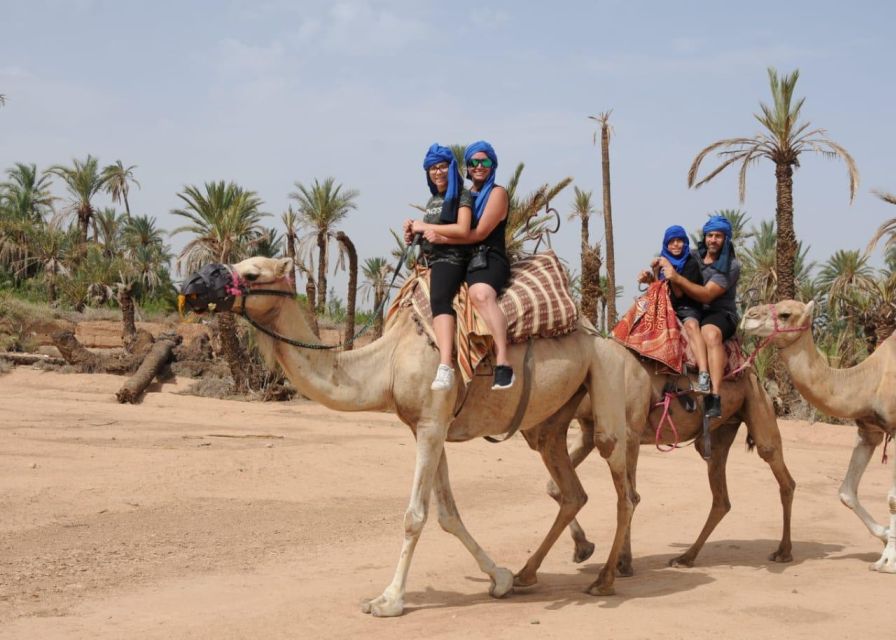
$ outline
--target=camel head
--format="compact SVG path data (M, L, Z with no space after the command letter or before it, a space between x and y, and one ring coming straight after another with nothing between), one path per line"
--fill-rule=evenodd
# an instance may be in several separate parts
M227 311L241 312L244 307L256 316L261 315L283 302L283 297L275 295L250 295L251 291L257 289L262 290L290 292L294 261L290 258L279 259L262 257L252 257L233 265L215 263L206 265L198 272L188 277L182 289L180 297L183 305L196 313Z
M807 304L793 300L784 300L774 304L758 305L747 310L741 322L741 326L745 334L761 337L767 337L772 336L772 343L778 347L785 347L792 343L806 330L810 329L811 325L814 306L814 300Z

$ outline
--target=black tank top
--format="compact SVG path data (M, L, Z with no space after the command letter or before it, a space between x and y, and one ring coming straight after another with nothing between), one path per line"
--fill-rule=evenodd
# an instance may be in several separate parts
M488 236L478 244L489 246L489 251L488 258L498 257L508 264L509 262L506 251L506 240L505 236L507 223L507 219L509 215L509 210L508 215L498 223ZM474 229L478 224L478 220L474 220L472 226Z

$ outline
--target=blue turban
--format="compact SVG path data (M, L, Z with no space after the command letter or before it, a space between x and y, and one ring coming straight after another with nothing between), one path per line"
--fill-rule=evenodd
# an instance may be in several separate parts
M485 141L481 140L468 145L465 151L464 158L465 164L469 165L471 159L473 155L480 152L484 152L493 164L491 172L488 178L476 196L474 206L473 217L474 221L478 221L483 213L491 191L494 185L495 179L495 173L498 166L498 161L496 153L491 144Z
M672 225L665 232L663 240L662 249L660 255L668 260L676 271L680 273L690 254L689 241L687 234L684 228L678 225ZM675 238L683 239L684 243L681 255L677 257L670 253L667 248L668 243ZM660 277L661 280L666 279L661 272Z
M439 195L438 189L429 176L428 169L434 165L444 162L449 162L447 177L448 181L440 218L441 223L456 223L460 190L462 181L454 154L450 148L434 143L429 148L423 160L423 167L426 172L427 182L432 195Z
M712 266L720 273L728 273L733 252L732 243L732 227L730 221L722 215L711 215L703 227L704 241L700 243L700 255L706 256L705 237L707 233L714 232L721 232L726 236L718 258Z

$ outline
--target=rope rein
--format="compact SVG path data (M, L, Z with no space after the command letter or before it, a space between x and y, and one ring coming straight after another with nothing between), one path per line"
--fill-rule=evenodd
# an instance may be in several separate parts
M744 370L751 367L753 365L761 350L765 348L777 335L785 333L800 333L809 329L812 326L810 321L803 325L796 327L781 327L779 324L776 306L769 303L768 307L773 320L773 330L771 334L764 338L749 356L746 361L723 378L725 380L732 379Z
M287 337L263 326L249 316L246 305L242 303L240 314L249 324L259 331L277 340L296 347L314 350L325 350L336 349L352 343L362 335L371 327L389 299L389 295L401 270L403 264L410 251L416 247L422 238L422 234L416 234L414 241L406 246L399 259L388 287L386 295L359 331L347 339L334 345L309 343ZM231 270L232 282L227 292L247 298L254 295L266 296L264 295L294 298L294 293L286 291L263 289L251 289L235 271Z

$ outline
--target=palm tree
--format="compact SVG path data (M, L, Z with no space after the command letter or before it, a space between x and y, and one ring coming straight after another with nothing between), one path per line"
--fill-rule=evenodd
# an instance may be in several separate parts
M80 233L82 252L86 246L91 221L95 211L92 204L93 197L99 192L104 189L106 180L101 174L98 168L98 160L89 154L84 162L74 159L71 167L56 165L48 169L47 173L54 175L62 179L72 198L72 210L76 212Z
M168 266L171 256L164 242L163 231L156 226L156 219L143 215L139 215L125 219L121 234L121 242L124 247L127 258L131 263L136 274L141 287L146 293L155 294L157 290L169 281Z
M553 225L555 211L550 208L550 202L573 181L570 176L552 185L548 183L543 184L534 191L524 197L519 196L517 192L521 175L525 167L524 163L519 163L507 183L506 187L509 203L506 230L506 251L511 260L522 252L524 243L530 239L529 234L537 235L540 231ZM545 213L539 217L538 211L545 207Z
M611 128L608 122L612 110L588 117L599 122L601 127L601 147L602 169L603 199L603 215L605 230L605 249L606 267L608 287L607 291L616 291L614 241L612 219L610 172L609 143ZM607 313L609 326L615 325L617 316L615 296L610 295L607 301Z
M234 263L248 256L253 245L257 243L261 233L260 220L265 214L259 211L262 203L254 191L245 190L232 182L220 182L205 183L205 194L194 186L187 186L178 196L184 203L184 208L172 210L173 214L187 218L191 223L176 229L171 233L191 232L196 236L186 245L177 258L177 268L182 273L192 273L208 262ZM225 313L218 316L222 350L229 366L236 390L245 391L249 389L251 375L245 354L237 336L235 320L232 314Z
M52 305L57 299L57 279L68 274L67 260L70 249L76 245L76 235L71 228L65 227L61 216L56 215L46 222L30 223L24 231L28 250L12 264L17 273L42 273L47 287L48 300Z
M134 178L133 169L136 169L136 165L125 167L121 160L117 160L115 164L108 165L103 169L102 174L105 184L105 189L110 195L113 201L119 204L123 201L125 208L127 218L131 216L128 200L129 187L131 183L135 184L139 189L141 187L140 183Z
M50 178L46 175L39 176L35 164L16 163L14 167L6 171L8 180L0 184L0 200L5 203L8 214L19 219L35 222L42 221L46 215L51 214L54 199L50 192Z
M336 185L334 177L328 177L321 183L316 179L309 187L297 181L294 183L298 191L290 193L289 197L297 201L299 218L302 225L309 229L309 234L302 240L306 242L313 239L318 249L317 306L318 312L322 312L326 306L328 257L329 240L338 224L347 217L350 211L358 208L355 201L359 191L351 189L343 190L342 185Z
M601 265L600 248L597 242L593 248L590 244L589 231L589 219L595 212L591 202L591 192L586 192L574 187L575 197L573 211L569 216L569 220L579 219L581 226L581 307L583 315L593 323L597 323L597 312L600 293L599 271Z
M740 248L738 254L743 266L739 287L742 292L756 291L757 301L769 302L775 299L778 283L778 275L776 264L777 233L773 221L761 221L759 229L753 228L744 235L753 239L751 245ZM814 265L806 260L808 250L801 241L797 243L797 253L794 271L800 300L811 300L811 282L810 271Z
M827 292L830 307L841 312L847 311L847 307L854 303L861 292L875 289L875 276L874 271L867 263L868 257L862 255L856 250L838 250L821 266L817 280L818 285Z
M775 68L769 68L768 72L773 103L771 107L760 102L761 113L754 116L766 130L754 136L725 139L713 143L698 153L688 172L688 186L697 188L705 184L732 164L741 163L739 177L739 195L741 203L745 200L747 168L762 157L773 162L775 167L777 203L776 208L776 221L778 232L776 259L778 278L777 294L780 299L793 298L796 293L794 270L797 246L793 222L793 169L799 166L799 157L804 152L817 152L828 158L841 158L846 163L850 185L850 203L854 198L859 178L857 166L850 154L841 146L827 137L824 129L810 129L811 124L798 122L805 98L801 98L793 105L793 92L799 76L798 70L780 78ZM722 163L698 182L697 175L701 163L707 155L716 150Z
M381 337L383 332L384 311L381 307L387 293L388 279L394 270L387 262L385 258L379 257L367 258L362 268L365 280L361 287L366 299L373 293L373 309L375 314L374 325L374 339Z
M870 253L884 235L889 235L885 247L886 251L896 246L896 218L891 218L883 223L878 229L867 246L866 253ZM896 195L886 192L875 190L872 192L885 202L896 205Z
M286 256L293 260L294 267L293 270L293 290L296 291L296 282L295 271L298 267L297 254L297 247L299 227L299 221L297 213L290 204L287 210L281 216L281 221L285 228L284 242Z
M125 216L119 216L115 209L108 207L95 212L93 219L93 240L101 249L106 256L111 258L121 253L121 234L125 220Z

